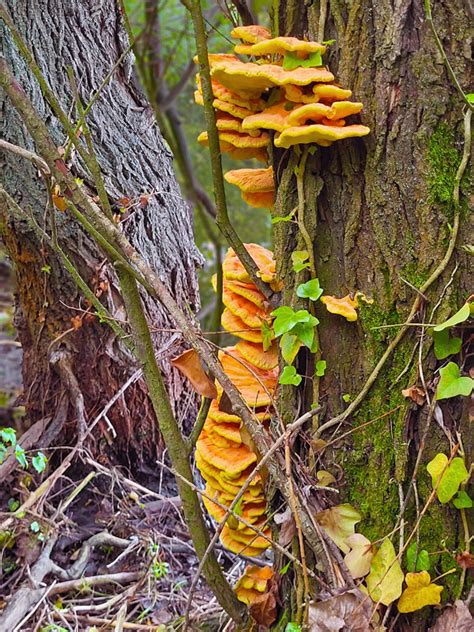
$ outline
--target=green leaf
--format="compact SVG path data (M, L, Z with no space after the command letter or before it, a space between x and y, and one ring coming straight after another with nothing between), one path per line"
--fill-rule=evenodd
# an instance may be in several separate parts
M295 312L291 307L283 306L274 310L271 315L275 317L273 325L275 336L278 337L287 332L292 330L299 322L307 322L314 318L307 310L299 310Z
M285 366L281 374L279 379L279 383L283 385L291 385L298 386L302 380L302 376L298 374L294 366Z
M342 397L343 401L347 403L351 401L351 395L348 393L346 393L342 395Z
M416 552L417 548L416 542L414 542L407 548L406 555L406 563L407 571L414 572L429 571L431 566L428 552L424 549L418 551L418 556Z
M444 322L435 326L433 329L434 332L439 332L464 322L469 318L470 314L470 303L465 303L462 308L447 320Z
M27 469L28 467L25 450L19 445L21 444L17 444L15 447L15 456L18 462L23 468Z
M261 327L263 350L266 351L271 347L272 341L272 332L271 328L268 323L269 322L263 321Z
M9 498L8 503L8 507L9 511L13 512L17 510L20 506L20 504L19 500L13 498Z
M328 46L332 45L332 44L336 43L336 39L332 39L324 41L323 40L322 44Z
M434 345L434 352L437 359L442 360L451 355L459 353L462 345L462 340L458 337L450 337L448 329L445 329L441 331L433 331Z
M34 468L38 473L42 473L45 469L48 461L47 457L41 452L38 452L32 459L32 464Z
M301 67L307 68L310 67L318 67L323 65L322 56L320 51L312 53L305 59L300 58L297 54L289 51L285 55L283 61L283 68L286 70L292 70Z
M301 632L302 629L300 625L296 623L292 622L290 622L286 625L285 632Z
M309 259L309 255L307 251L306 250L298 251L296 250L292 252L291 257L293 263L302 263L308 260Z
M7 454L7 450L6 446L2 443L0 441L0 464L2 464L3 463L5 459Z
M474 102L474 93L468 93L467 95L466 93L466 98L469 103L473 104Z
M282 575L286 574L286 573L289 569L291 565L291 560L286 564L284 565L280 571L281 576Z
M319 279L312 279L305 283L298 286L296 292L298 297L303 298L308 298L313 301L317 301L322 294L324 290L320 287L319 283Z
M436 493L440 502L444 504L450 501L453 496L457 493L461 484L467 479L469 475L463 459L459 457L454 458L451 463L447 466L449 459L444 453L438 453L428 464L426 469L431 476L433 488L437 485Z
M321 377L325 375L327 364L325 360L320 360L316 362L316 367L315 374L317 377Z
M292 364L302 344L298 337L292 333L287 332L281 337L280 342L280 347L283 359L289 364Z
M297 336L300 341L306 346L310 349L312 349L314 338L314 328L319 322L317 318L311 316L308 322L301 323L297 323L292 330L292 333Z
M41 528L38 522L37 521L33 521L30 525L30 530L35 533L39 533L41 529Z
M13 446L16 444L16 433L14 428L6 427L0 429L0 439L4 442Z
M297 263L293 264L293 270L296 272L301 272L301 271L310 267L310 263L308 262L304 263Z
M272 224L276 224L282 222L290 222L295 214L297 209L295 209L287 215L285 216L281 216L274 217L270 220Z
M436 400L439 400L451 398L462 395L465 396L470 396L474 386L474 381L472 378L465 376L461 376L459 367L456 363L451 362L439 370L440 378L437 388L436 395Z
M460 490L452 501L454 506L458 509L468 509L473 507L473 501L465 490Z

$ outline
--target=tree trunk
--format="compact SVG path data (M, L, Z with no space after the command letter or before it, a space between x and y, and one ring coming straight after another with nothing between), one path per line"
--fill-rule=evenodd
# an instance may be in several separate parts
M358 289L375 300L372 305L362 305L358 322L352 323L328 313L321 304L316 309L322 356L327 362L326 375L321 379L319 401L325 406L320 425L347 408L346 400L357 395L398 329L376 329L381 325L404 323L420 287L444 257L453 220L453 187L463 145L463 103L451 82L424 15L423 0L392 3L367 0L330 0L324 38L337 40L325 58L339 85L353 90L353 100L365 103L360 122L372 128L369 137L336 143L309 156L305 179L306 223L313 240L318 276L326 294L341 297ZM363 516L356 529L374 541L390 534L400 515L400 493L406 496L430 406L419 406L403 397L401 390L420 381L418 355L419 329L409 329L358 409L341 428L336 426L322 436L327 440L390 412L385 417L335 444L333 453L327 452L317 469L331 469L342 482L341 502L350 502ZM464 178L461 189L461 227L455 251L442 275L430 288L414 322L432 322L432 309L441 300L433 320L439 322L459 308L468 296L468 254L459 247L469 241L465 210L467 184ZM465 547L459 512L433 501L420 524L419 546L434 554L431 559L434 576L456 566L455 553ZM447 433L433 419L417 478L420 511L433 489L425 465L438 452L450 453L452 447L445 434L462 433L467 464L471 462L472 442L466 410L449 400L438 408ZM462 86L468 87L468 4L459 0L434 3L434 19L446 52ZM291 251L305 247L294 224L275 224L275 253L285 285L284 304L299 304L293 288L307 279L302 273L297 280L291 268ZM320 3L279 0L279 34L317 38ZM280 179L276 214L286 215L296 206L295 159L288 150L275 155L275 170ZM432 372L436 365L426 332L421 355L431 399L433 395ZM459 572L443 579L443 599L453 599L459 586ZM405 539L410 532L418 514L412 499L405 513ZM285 394L289 417L298 403ZM311 366L301 367L300 373L311 374Z
M96 3L83 0L67 4L58 0L6 1L19 33L25 38L43 75L74 125L78 118L67 68L71 66L84 107L114 67L113 75L92 106L87 119L109 198L129 241L159 273L181 306L195 311L199 305L196 268L202 261L193 241L191 214L179 191L172 168L172 157L161 136L145 99L130 75L134 57L129 53L120 64L116 63L128 45L117 3L113 0ZM51 418L49 442L63 426L65 440L73 440L79 419L67 374L75 376L83 396L87 420L91 422L138 367L108 325L99 321L57 258L24 222L10 219L4 227L4 239L18 276L17 326L23 349L24 400L31 423L46 416ZM145 459L151 462L156 456L160 441L152 409L142 380L134 382L100 422L95 450L113 452L122 460ZM68 213L56 213L58 241L88 284L119 323L126 317L115 274L93 243ZM194 411L195 400L179 375L171 369L168 359L181 351L180 337L173 333L174 325L156 300L144 298L156 348L177 417L183 423ZM49 232L51 227L50 213L45 213L46 197L43 181L33 166L12 152L3 153L5 189ZM2 51L20 83L49 127L58 146L65 144L65 134L18 51L8 30L2 25ZM7 99L0 100L3 115L2 138L35 151L32 142ZM96 195L93 180L74 150L67 162L74 174L83 179L91 195Z

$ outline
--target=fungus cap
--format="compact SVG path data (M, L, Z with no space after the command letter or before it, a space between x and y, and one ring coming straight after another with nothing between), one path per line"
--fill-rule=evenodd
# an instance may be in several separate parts
M236 388L237 388L248 405L256 408L270 405L272 402L272 395L276 387L278 373L278 369L267 370L263 370L250 364L235 347L229 347L220 351L218 355L224 371ZM217 385L217 389L220 397L223 388Z
M250 206L254 208L273 208L275 203L275 194L272 190L271 192L267 192L251 193L243 192L242 195L243 200Z
M260 328L264 322L268 321L269 317L266 311L260 308L252 302L243 297L242 295L229 291L227 285L224 285L222 299L225 306L248 326L252 328Z
M222 423L229 424L229 423L240 424L241 420L238 416L227 412L222 411L219 409L217 401L213 400L211 403L208 415L213 420L218 423ZM253 413L258 419L261 422L267 421L271 418L271 414L269 410L265 409L266 410L254 410Z
M242 340L235 347L240 354L251 364L263 370L270 370L278 366L278 346L274 341L268 350L264 351L262 345Z
M231 170L224 174L225 179L227 182L236 186L243 192L252 193L267 192L275 190L273 170L273 166L267 168L255 169L243 169Z
M253 92L258 94L265 90L274 86L283 86L288 84L299 85L307 85L314 82L330 82L334 80L334 75L323 67L309 68L298 67L292 70L285 70L281 66L270 64L247 63L239 61L222 61L214 63L211 69L212 77L238 94Z
M205 432L202 432L196 443L196 449L200 454L204 460L226 474L226 477L231 479L238 478L240 474L257 460L256 456L246 445L242 444L239 446L228 448L221 448L215 445L209 438Z
M224 279L224 284L229 291L233 292L242 296L248 300L252 302L260 308L265 309L267 306L264 295L251 283L246 283L234 280Z
M324 144L348 138L365 136L370 133L370 129L362 125L351 125L342 127L328 126L320 124L316 124L298 127L290 127L284 130L274 142L276 147L283 148L288 148L296 144L316 143L325 146Z
M318 52L322 54L326 53L326 46L318 42L301 40L295 37L283 37L281 36L270 39L265 39L259 42L252 44L239 44L234 47L234 51L238 54L243 54L251 56L258 57L269 55L284 55L289 52L296 53L303 59L309 55Z
M218 440L223 439L233 445L240 445L242 442L242 438L240 432L240 425L233 423L229 423L217 422L208 416L205 422L204 427L206 433L212 441L218 445Z
M356 309L358 306L358 302L357 297L352 298L350 294L338 299L338 298L326 295L321 297L321 301L326 307L329 312L335 314L340 315L350 322L356 321L358 316Z
M363 108L363 104L359 102L343 101L335 101L331 106L331 111L327 118L331 120L337 120L342 119L348 116L359 113Z
M269 135L264 133L257 137L246 134L241 134L231 131L219 131L219 141L231 145L235 148L244 149L244 148L259 149L266 147L269 143ZM198 137L198 142L207 146L208 144L208 136L207 132L202 132Z
M263 342L263 336L260 328L250 328L239 318L233 314L230 310L226 308L223 311L221 318L221 324L224 329L235 336L251 342Z
M259 98L255 99L248 98L247 96L242 96L237 94L214 79L211 79L212 91L215 98L224 101L235 104L236 105L254 111L259 111L265 107L265 101ZM202 86L200 74L196 74L197 91L201 98L200 105L203 105L202 92Z
M314 103L312 104L307 104L299 106L289 112L287 119L288 127L293 126L300 126L308 121L308 120L319 121L325 117L329 117L332 108L322 103Z
M321 83L313 86L313 93L322 101L331 103L335 101L339 101L349 99L352 95L352 91L347 89L342 88L333 84Z
M254 132L262 129L266 129L281 132L289 126L288 119L290 111L288 108L288 102L281 102L276 104L275 104L258 113L252 114L243 119L242 126L244 130L248 133Z
M311 89L309 94L304 88L300 87L289 84L283 87L284 93L285 98L289 101L295 103L315 103L319 101L319 97L313 93Z
M258 244L250 243L244 245L246 249L256 264L259 270L261 279L265 282L269 283L275 280L276 263L272 252L263 247ZM246 283L251 283L251 279L247 272L232 248L229 249L223 262L223 274L226 279L237 280Z
M246 26L240 26L233 29L230 34L232 38L241 40L248 43L254 44L263 40L271 39L271 32L266 28L262 26L258 25L250 25Z

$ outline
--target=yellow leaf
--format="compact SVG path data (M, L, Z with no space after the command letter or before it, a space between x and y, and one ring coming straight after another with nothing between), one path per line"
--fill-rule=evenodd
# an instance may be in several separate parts
M54 205L59 211L64 212L68 209L67 201L61 193L59 186L55 185L51 193L52 199Z
M397 605L399 612L404 613L412 612L420 609L428 605L436 605L440 604L441 594L443 587L432 583L429 573L426 570L418 573L407 573L405 580L407 585L400 598Z
M387 606L394 601L401 595L404 576L396 556L395 550L390 540L385 539L374 557L372 561L370 573L366 580L369 593L374 602L379 602Z
M346 539L346 544L351 547L350 552L346 554L344 561L352 577L355 579L363 577L369 573L371 567L371 563L374 555L371 543L366 537L361 534L355 533Z

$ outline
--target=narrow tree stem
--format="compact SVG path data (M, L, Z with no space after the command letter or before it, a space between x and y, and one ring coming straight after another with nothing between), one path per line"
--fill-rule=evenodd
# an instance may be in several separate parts
M157 418L160 431L163 436L173 467L184 479L191 482L193 478L188 458L188 449L172 411L169 399L160 370L156 361L153 343L136 282L132 275L118 265L118 275L130 325L132 329L137 359L142 363L144 377L147 383L149 395ZM176 480L185 518L198 558L202 559L208 548L209 542L209 533L204 521L197 493L178 476ZM202 570L206 580L221 606L237 622L243 622L243 609L225 578L213 552L205 559Z

